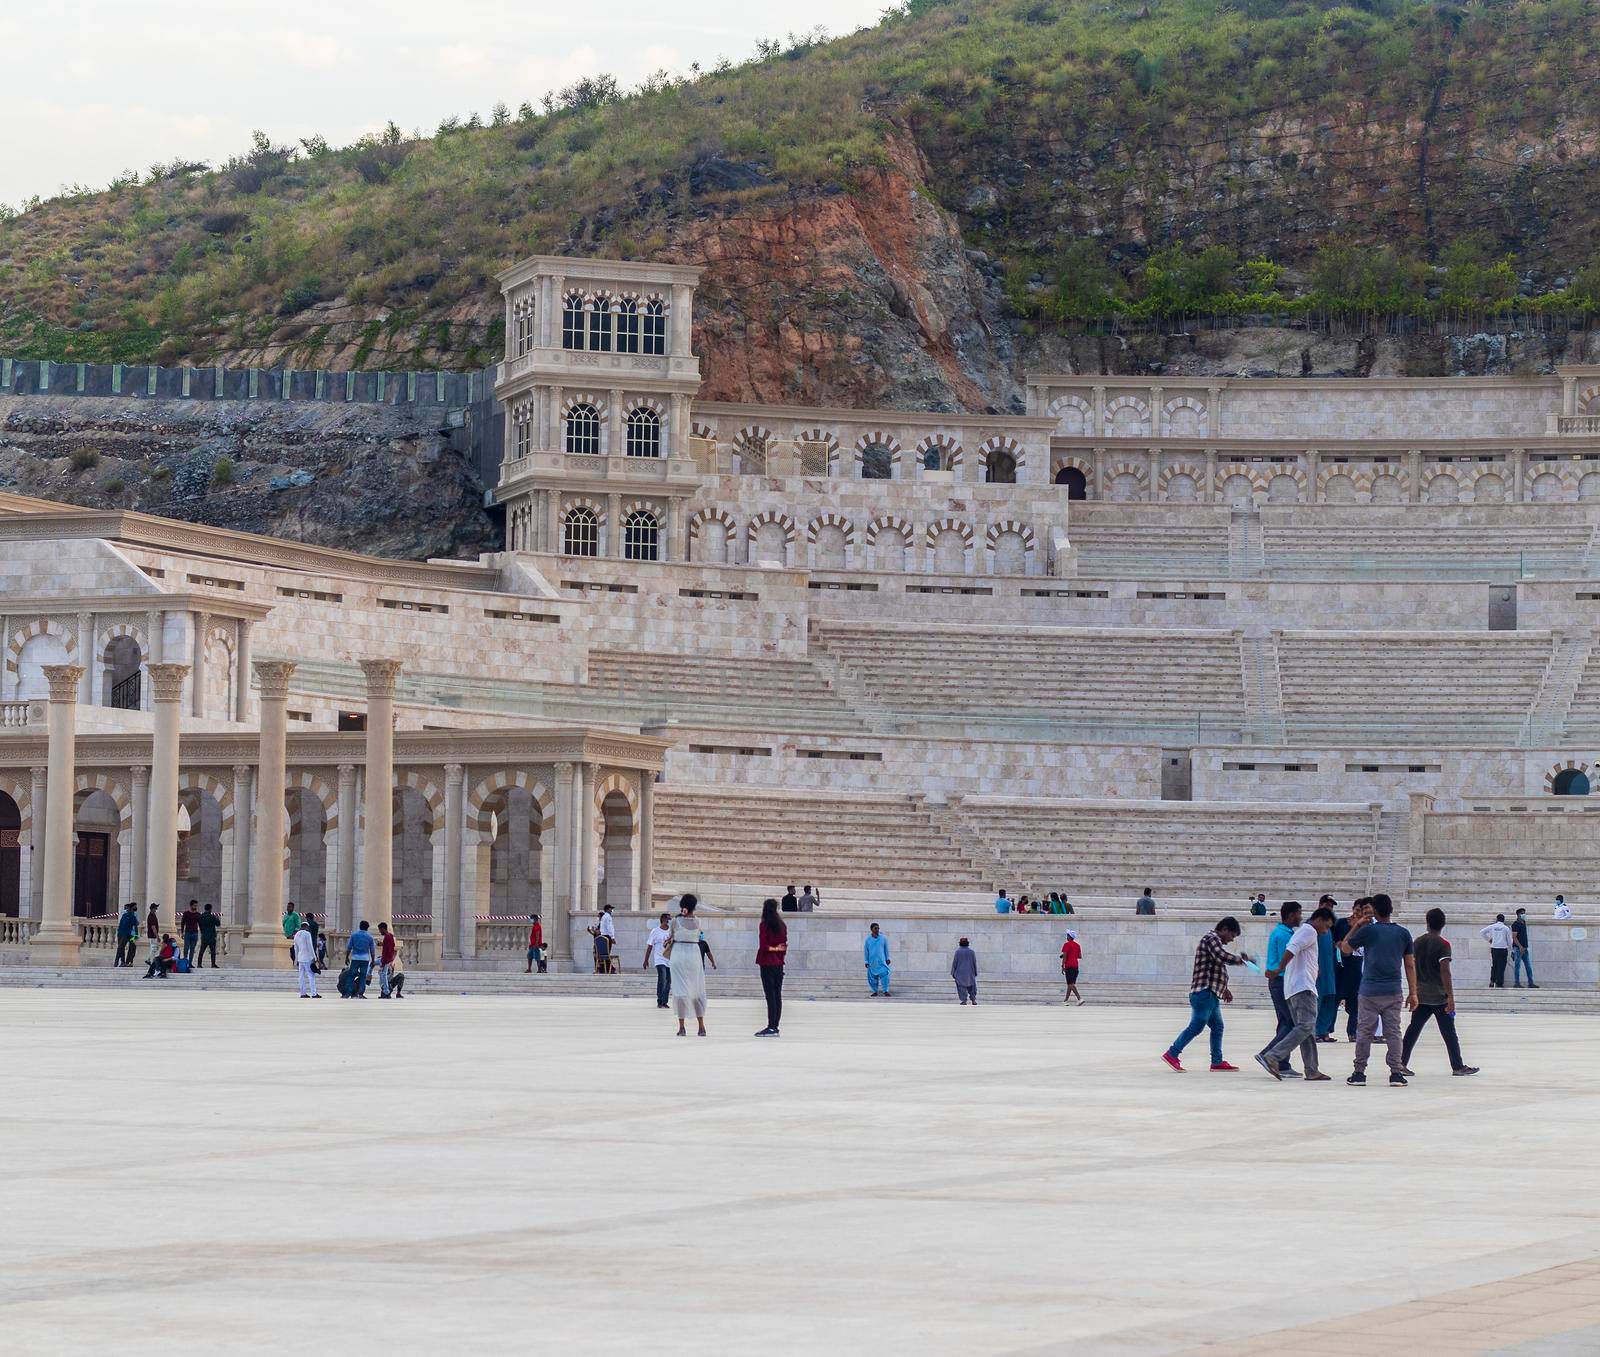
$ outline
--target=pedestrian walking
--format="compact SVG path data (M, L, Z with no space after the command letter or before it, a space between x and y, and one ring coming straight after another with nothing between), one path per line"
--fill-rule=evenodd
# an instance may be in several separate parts
M1075 931L1068 929L1061 953L1061 964L1066 986L1065 1003L1075 999L1080 1007L1084 1001L1077 987L1082 953Z
M1302 923L1302 908L1298 901L1285 901L1280 907L1280 919L1269 935L1265 961L1269 995L1277 1021L1277 1027L1269 1047L1284 1038L1296 1025L1285 995L1282 962L1286 946ZM1302 1076L1284 1059L1275 1077L1294 1079Z
M976 955L967 937L961 937L952 959L951 972L961 1006L978 1004L976 995L978 968Z
M1389 895L1380 893L1372 897L1373 920L1348 934L1340 945L1341 954L1346 956L1359 947L1364 953L1363 970L1359 995L1359 1011L1353 1069L1347 1083L1358 1086L1366 1085L1366 1068L1375 1031L1381 1022L1392 1086L1405 1086L1401 1008L1416 1009L1416 976L1413 942L1410 932L1392 921L1393 905ZM1406 995L1402 1002L1402 985Z
M367 920L362 919L357 930L351 934L347 943L346 958L350 965L349 997L364 998L375 953L375 943Z
M787 927L782 919L778 900L769 898L764 901L758 932L757 963L767 1007L767 1025L754 1035L760 1037L778 1037L782 1013L782 990L787 951Z
M140 921L136 903L128 902L124 907L118 918L117 933L117 945L112 966L125 968L133 965L137 948L137 940L140 929Z
M387 999L391 997L391 980L396 967L398 952L398 941L387 922L380 921L378 925L379 934L378 943L378 972L380 987L380 998Z
M299 980L299 997L304 998L320 998L316 985L317 951L316 938L303 921L291 940L291 947Z
M706 1036L705 1017L707 1002L705 969L700 946L700 926L694 914L698 903L696 895L685 894L680 898L678 915L672 919L670 938L665 946L671 972L671 995L678 1017L678 1036L686 1035L686 1019L692 1011L697 1020L698 1035Z
M212 904L208 902L204 905L198 921L199 935L199 947L195 964L197 969L204 965L205 957L209 951L212 969L217 968L217 944L220 927L220 917L214 911Z
M1494 922L1480 930L1480 936L1490 944L1491 967L1489 983L1490 987L1504 988L1507 963L1514 938L1513 932L1507 924L1503 913L1498 913Z
M1338 953L1331 927L1318 933L1319 960L1318 979L1318 1011L1315 1037L1318 1042L1335 1042L1332 1031L1336 1021L1339 1003L1338 988L1339 979L1337 962ZM1338 905L1333 896L1325 894L1319 898L1318 907L1330 909L1337 923Z
M181 913L179 922L182 939L182 954L183 960L193 966L200 938L200 914L197 900L191 899L187 906Z
M874 996L881 994L888 998L890 993L891 963L888 939L881 934L880 926L876 921L870 924L869 933L863 944L863 957L869 985L869 993Z
M1470 1076L1479 1072L1478 1068L1466 1065L1462 1057L1455 1025L1456 1008L1451 961L1451 944L1442 936L1447 919L1444 911L1436 907L1428 910L1425 918L1427 932L1414 943L1417 1003L1403 1037L1402 1066L1409 1077L1411 1055L1418 1039L1430 1019L1437 1022L1455 1076Z
M1333 910L1323 905L1313 912L1309 923L1299 923L1283 949L1276 970L1268 967L1267 976L1281 979L1281 988L1292 1019L1292 1028L1255 1057L1257 1061L1276 1081L1283 1078L1282 1066L1296 1047L1300 1049L1306 1082L1326 1082L1330 1078L1319 1071L1315 1032L1319 1012L1318 979L1321 961L1320 937L1331 930L1335 920Z
M544 936L539 914L534 913L529 916L530 927L527 946L527 964L525 973L532 973L536 965L539 973L546 973L547 965L544 955Z
M656 995L657 1008L669 1009L671 975L669 959L666 953L666 944L671 935L671 915L663 912L659 917L657 926L650 931L644 956L643 969L655 968L657 982Z
M1512 951L1514 987L1521 988L1521 976L1526 971L1529 989L1541 987L1535 983L1532 971L1526 908L1518 908L1511 924L1513 939Z
M1220 1006L1233 1000L1225 968L1242 964L1251 959L1246 952L1232 953L1226 949L1240 936L1240 925L1232 916L1224 916L1197 944L1192 972L1189 999L1191 1015L1188 1025L1160 1058L1174 1071L1184 1072L1179 1058L1186 1045L1203 1029L1209 1029L1210 1070L1232 1072L1238 1069L1223 1058L1224 1024Z

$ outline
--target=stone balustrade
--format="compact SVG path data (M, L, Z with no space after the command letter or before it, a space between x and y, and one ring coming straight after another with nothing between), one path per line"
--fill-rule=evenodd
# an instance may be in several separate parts
M25 727L33 723L33 712L36 705L25 701L9 701L0 704L0 729L17 729Z

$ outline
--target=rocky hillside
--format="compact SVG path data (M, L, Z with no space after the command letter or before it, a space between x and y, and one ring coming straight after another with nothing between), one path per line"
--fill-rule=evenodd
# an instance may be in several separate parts
M755 62L622 95L604 80L581 82L548 104L454 120L423 140L392 132L355 147L257 145L222 168L170 165L101 193L50 201L0 223L0 352L67 358L292 362L297 366L475 366L501 343L492 272L530 251L603 252L697 263L706 268L698 340L715 398L1011 408L1028 366L1203 361L1163 335L1194 315L1261 316L1294 325L1315 369L1328 315L1379 331L1396 316L1448 337L1514 309L1536 320L1585 321L1600 303L1595 194L1600 182L1596 0L1514 0L1466 5L1370 0L1357 6L1275 0L911 0L876 27L837 41L776 43ZM1336 370L1378 361L1376 342L1339 342ZM1419 341L1422 370L1451 369L1450 339ZM1134 338L1084 338L1081 320Z
M481 490L465 461L437 429L438 411L418 413L411 407L287 402L140 400L32 395L0 399L0 489L47 499L104 508L120 507L296 540L399 557L466 557L497 546L498 532L483 511Z

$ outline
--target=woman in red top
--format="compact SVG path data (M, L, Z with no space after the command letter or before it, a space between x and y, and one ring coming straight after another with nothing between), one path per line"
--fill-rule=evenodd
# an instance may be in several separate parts
M1063 973L1067 983L1067 991L1064 1002L1070 1002L1074 997L1081 1006L1084 1001L1077 987L1077 982L1081 958L1081 945L1077 942L1075 932L1068 931L1061 955Z
M766 1027L754 1035L761 1037L778 1037L782 1006L782 985L787 946L787 928L780 915L778 901L773 897L764 901L759 930L757 961L767 1005L768 1018Z

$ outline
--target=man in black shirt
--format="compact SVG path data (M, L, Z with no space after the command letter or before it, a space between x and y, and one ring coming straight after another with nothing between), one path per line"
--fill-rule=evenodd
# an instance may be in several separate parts
M1477 1073L1479 1069L1464 1064L1455 1028L1455 1003L1451 970L1451 945L1441 934L1447 920L1444 911L1435 907L1426 913L1427 933L1414 944L1414 952L1417 976L1417 1004L1404 1035L1402 1051L1402 1068L1409 1074L1410 1057L1419 1036L1430 1018L1438 1023L1454 1075L1469 1076Z
M1339 968L1337 997L1347 1010L1347 1041L1355 1041L1358 1007L1358 997L1362 972L1362 957L1355 954L1347 956L1337 952L1339 944L1356 928L1369 921L1372 916L1370 897L1360 897L1353 901L1350 915L1336 922L1331 934L1339 960Z
M216 950L220 923L220 918L213 910L213 906L207 902L199 915L197 923L199 939L199 946L197 958L194 963L196 969L202 966L208 951L211 957L211 965L213 969L217 968Z
M781 900L781 912L799 912L799 903L794 884L790 884Z
M1514 975L1514 987L1521 988L1521 975L1526 970L1529 988L1539 988L1533 979L1526 912L1525 908L1518 908L1511 926L1513 937L1512 955Z

